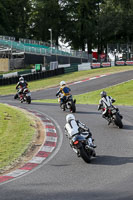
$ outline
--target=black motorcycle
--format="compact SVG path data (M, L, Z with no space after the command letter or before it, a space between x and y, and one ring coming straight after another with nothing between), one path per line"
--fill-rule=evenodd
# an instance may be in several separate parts
M30 91L27 87L23 89L23 93L21 94L22 96L21 101L20 98L19 90L20 90L18 87L17 92L16 95L15 93L14 99L18 99L22 102L20 103L27 102L29 105L31 102L31 95Z
M94 157L96 157L96 153L94 148L89 145L88 140L88 133L80 133L73 135L70 139L69 137L70 142L70 146L73 148L74 152L76 152L79 158L80 156L86 163L90 163L91 162L91 158ZM68 138L67 132L66 135Z
M122 118L123 118L121 114L119 113L119 109L115 107L112 105L106 108L107 110L106 111L106 115L105 119L108 121L108 125L112 123L114 125L118 126L119 128L123 128ZM103 112L105 109L104 107Z
M76 112L76 108L75 103L76 105L76 99L73 99L72 95L68 95L67 97L66 95L66 99L62 102L64 103L60 103L60 106L63 111L68 110L70 110L70 112L75 113ZM59 94L58 99L59 97L59 103L61 98L61 97Z

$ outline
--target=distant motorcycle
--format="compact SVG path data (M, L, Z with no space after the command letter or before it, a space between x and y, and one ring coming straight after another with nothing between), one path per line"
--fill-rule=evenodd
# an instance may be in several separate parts
M119 109L115 107L112 105L106 108L104 108L103 107L103 111L106 109L107 109L106 113L107 113L106 117L107 116L105 119L110 123L108 124L112 123L114 125L118 126L119 128L123 128L122 118L123 118L121 114L119 113Z
M25 88L24 89L22 95L21 104L23 102L27 102L29 105L31 102L31 95L30 91L27 87ZM19 90L18 88L16 95L15 93L14 99L19 99L20 100Z
M96 157L96 153L94 148L90 146L89 147L88 139L88 135L89 135L86 131L86 133L79 132L81 133L76 134L70 138L68 136L67 132L66 131L66 136L69 138L70 146L71 146L75 153L76 152L79 158L80 156L86 163L90 163L91 162L91 158L94 157Z
M72 95L68 95L67 97L66 95L66 101L65 99L64 103L60 104L61 109L64 111L67 109L68 110L70 110L70 112L75 113L76 112L76 108L75 103L76 105L76 99L73 100L73 99ZM60 102L61 96L60 94L58 97L58 101Z

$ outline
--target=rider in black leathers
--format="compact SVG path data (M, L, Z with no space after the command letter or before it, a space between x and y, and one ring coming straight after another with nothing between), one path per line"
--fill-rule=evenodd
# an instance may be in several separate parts
M23 91L28 85L27 80L26 82L22 76L21 78L20 76L19 81L16 86L16 89L19 89L18 94L20 98L20 101L23 101Z

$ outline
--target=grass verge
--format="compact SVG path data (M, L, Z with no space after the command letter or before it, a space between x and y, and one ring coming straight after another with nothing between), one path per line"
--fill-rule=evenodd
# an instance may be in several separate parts
M32 91L43 89L44 89L58 85L59 85L60 81L65 80L63 81L70 82L80 80L87 78L90 78L99 75L111 73L117 73L119 72L133 70L133 66L114 66L116 67L103 68L91 70L84 71L80 71L66 74L62 75L54 76L56 77L47 78L39 80L29 82L29 89ZM7 86L0 86L0 95L16 94L14 93L16 93L15 86L16 85L11 85Z
M116 104L118 105L122 105L129 106L129 105L133 106L133 80L127 82L106 88L103 90L106 90L107 94L111 96L115 99L116 99ZM98 104L99 102L100 97L100 93L102 90L102 89L91 92L85 93L86 94L75 95L74 98L76 98L76 103L79 104ZM45 99L43 100L36 100L36 102L49 103L58 103L57 100L58 99Z
M31 116L26 115L25 113L17 109L18 108L11 107L7 105L0 104L0 111L1 109L0 116L0 173L2 173L3 169L7 168L10 166L20 158L27 150L29 146L29 145L35 136L36 132L35 125L35 123Z

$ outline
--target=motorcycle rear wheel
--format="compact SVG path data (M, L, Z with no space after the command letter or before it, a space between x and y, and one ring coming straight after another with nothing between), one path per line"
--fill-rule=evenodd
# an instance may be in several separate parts
M29 95L27 98L27 103L30 104L31 102L31 97Z
M123 128L123 124L121 119L119 115L117 113L114 118L114 121L115 125L119 127L120 129Z
M71 112L74 113L76 112L76 107L74 102L72 100L71 105Z
M18 94L15 94L14 97L14 99L17 99L18 98Z
M82 147L78 150L80 151L80 155L82 158L86 163L90 163L91 159L91 157L88 151L88 154L82 145Z

